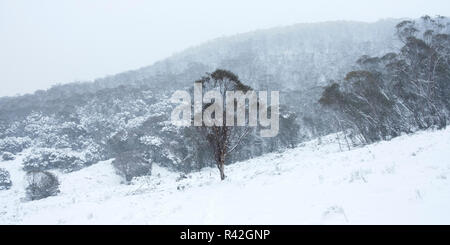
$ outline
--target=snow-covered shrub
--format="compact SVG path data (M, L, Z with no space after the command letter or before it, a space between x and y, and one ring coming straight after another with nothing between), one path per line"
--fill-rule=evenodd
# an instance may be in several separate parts
M124 177L127 182L131 181L134 177L138 177L148 175L150 175L152 166L150 161L141 153L133 151L125 152L118 155L112 163L116 170L118 174Z
M0 190L5 190L10 189L10 188L12 185L12 183L10 179L10 175L9 172L1 168L0 169Z
M15 158L14 154L13 154L9 152L4 152L2 155L2 160L7 161L14 160Z
M158 147L164 144L161 138L153 136L143 136L139 138L139 139L141 143L147 146L154 146Z
M87 165L86 161L81 153L74 152L69 149L63 149L41 148L33 150L29 155L28 154L25 158L23 162L25 172L26 171L40 171L52 169L61 169L69 172L81 169L83 166Z
M18 153L29 147L31 144L31 139L28 137L7 137L3 139L0 139L0 151L13 153L14 154Z
M26 189L27 198L31 200L37 200L57 195L59 192L59 182L56 176L50 172L44 171L32 171L27 174L27 179L28 185Z
M84 161L85 161L85 166L93 164L99 161L107 159L105 158L105 154L106 155L104 147L101 146L95 143L89 143L84 149L82 152Z

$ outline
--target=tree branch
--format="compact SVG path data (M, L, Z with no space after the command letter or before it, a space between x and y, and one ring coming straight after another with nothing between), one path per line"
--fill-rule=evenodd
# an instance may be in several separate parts
M226 152L225 156L226 156L234 151L241 142L244 137L250 132L250 128L246 128L245 132L239 137L236 143L230 150Z

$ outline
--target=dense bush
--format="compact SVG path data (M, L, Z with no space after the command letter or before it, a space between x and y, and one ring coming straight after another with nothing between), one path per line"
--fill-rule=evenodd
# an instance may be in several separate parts
M4 152L2 155L2 160L7 161L14 160L15 158L14 154L13 154L9 152Z
M44 171L32 171L27 174L27 179L28 185L26 188L26 194L28 199L32 200L37 200L57 195L59 192L59 182L56 176L50 172Z
M151 161L148 160L148 156L139 152L133 151L125 152L118 155L112 163L119 175L123 176L127 182L131 181L134 177L138 177L148 175L150 175L152 166Z
M26 171L40 171L52 169L61 169L67 171L73 171L81 169L84 166L88 164L83 154L71 151L71 149L63 149L41 148L33 150L29 155L28 154L25 158L23 162L25 172Z
M0 152L9 152L15 154L20 152L27 148L31 145L31 139L28 137L7 137L3 139L0 139Z
M10 188L12 185L12 183L10 179L10 175L9 172L1 168L0 169L0 190L5 190L10 189Z

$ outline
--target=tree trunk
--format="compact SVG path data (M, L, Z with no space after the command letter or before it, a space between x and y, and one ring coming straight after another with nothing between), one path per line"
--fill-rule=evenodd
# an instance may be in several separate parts
M222 163L219 168L220 172L220 177L222 181L225 179L224 169L224 165Z
M220 173L220 177L222 181L225 179L224 169L225 157L222 155L220 158L218 165L218 166Z

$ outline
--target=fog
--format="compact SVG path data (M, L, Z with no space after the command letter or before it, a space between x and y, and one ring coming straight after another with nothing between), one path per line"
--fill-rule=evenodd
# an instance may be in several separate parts
M54 84L89 80L149 65L174 53L214 38L260 29L305 22L314 22L338 20L352 20L372 22L384 18L398 18L403 17L416 18L425 14L450 16L450 2L446 0L401 0L397 1L387 0L368 1L356 0L274 1L252 0L230 0L226 1L196 0L185 1L165 0L142 1L132 0L43 0L39 1L19 0L0 0L0 97L33 92L38 89L45 89Z

